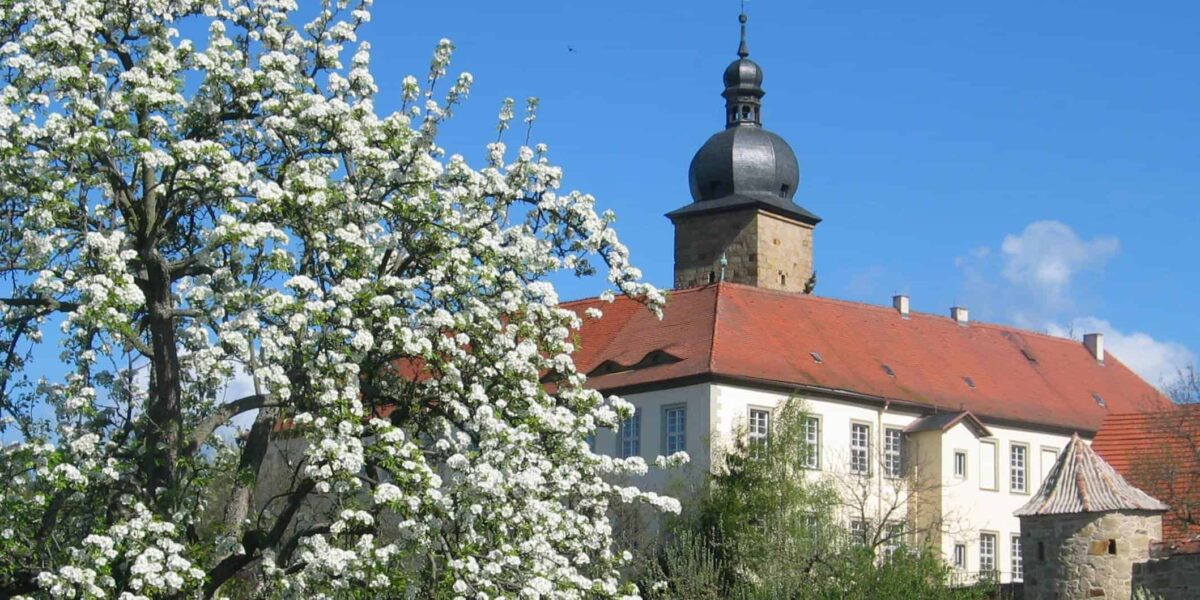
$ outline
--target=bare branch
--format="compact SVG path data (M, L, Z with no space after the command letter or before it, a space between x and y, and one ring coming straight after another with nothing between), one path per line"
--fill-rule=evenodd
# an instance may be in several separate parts
M192 435L186 450L186 454L192 454L209 438L216 429L237 415L253 410L281 406L277 404L269 403L270 396L262 394L255 394L232 401L221 406L213 413L199 423Z

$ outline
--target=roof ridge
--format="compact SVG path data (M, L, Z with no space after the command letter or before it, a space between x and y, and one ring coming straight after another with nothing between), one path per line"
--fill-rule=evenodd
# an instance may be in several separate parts
M567 300L560 300L557 306L565 306L569 304L579 304L593 302L599 302L609 304L621 301L632 301L637 302L637 298L632 298L622 293L614 292L614 298L612 302L604 302L599 295L595 295ZM665 290L666 294L672 295L684 293L697 293L714 284L705 284L705 285L688 288Z
M727 283L723 281L716 283L714 294L712 326L707 362L707 368L709 372L715 372L715 353L717 345L718 325L720 322L720 302L722 289Z

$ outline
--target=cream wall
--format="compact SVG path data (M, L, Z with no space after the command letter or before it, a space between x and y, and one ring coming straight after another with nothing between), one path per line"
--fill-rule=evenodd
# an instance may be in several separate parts
M967 573L978 572L980 564L980 534L985 532L997 534L996 568L1002 573L1002 581L1009 581L1012 570L1012 537L1020 534L1019 520L1012 514L1036 493L1053 463L1042 464L1041 455L1043 449L1057 453L1066 446L1070 436L988 424L991 437L979 438L966 426L960 423L941 436L942 480L941 500L943 516L947 521L947 532L942 538L940 546L948 561L952 561L954 546L958 542L967 546ZM1026 445L1028 459L1026 487L1024 493L1011 488L1010 452L1013 445ZM996 489L982 489L980 458L984 441L996 442ZM955 478L953 461L955 450L966 450L968 471L965 479Z
M707 383L620 396L633 404L641 414L641 455L650 466L646 477L637 482L640 487L659 492L677 493L680 486L688 485L701 478L697 476L711 468L709 441L713 386ZM675 406L685 406L685 451L689 454L690 463L687 467L665 471L654 466L654 461L657 456L664 454L663 425L664 408ZM618 456L618 431L603 431L596 436L595 449L597 453Z
M981 439L963 422L946 431L927 431L906 436L905 449L915 484L890 478L882 472L883 431L888 428L905 429L922 415L882 403L852 402L809 394L800 396L806 411L820 419L820 466L809 475L833 481L844 493L859 496L846 502L840 519L848 524L856 507L864 509L868 518L875 519L899 505L895 520L909 520L924 540L939 548L951 565L956 542L967 545L966 567L959 576L970 580L980 569L980 532L997 534L996 567L1005 583L1011 579L1011 538L1019 533L1019 521L1011 515L1036 492L1057 454L1070 438L1066 435L988 424L991 435ZM720 382L623 395L641 411L641 456L650 463L663 452L663 409L669 406L686 405L686 450L692 459L688 468L665 472L654 467L638 484L645 488L686 497L687 492L730 446L735 432L745 430L751 408L777 409L789 394ZM867 477L849 474L851 423L871 425L871 474ZM1010 486L1009 451L1015 443L1027 446L1027 481L1025 492L1013 491ZM981 489L980 457L983 440L996 443L996 489ZM605 432L596 437L596 452L613 455L618 452L616 432ZM967 452L967 475L962 479L954 475L954 454L957 449Z

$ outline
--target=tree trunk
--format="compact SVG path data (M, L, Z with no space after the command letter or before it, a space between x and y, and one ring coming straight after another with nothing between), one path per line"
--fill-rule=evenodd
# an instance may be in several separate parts
M152 249L145 261L148 277L146 289L152 356L147 415L148 421L145 437L146 443L143 457L144 471L147 475L147 490L155 500L161 500L160 493L171 488L175 480L182 428L181 391L180 368L169 276L162 261Z

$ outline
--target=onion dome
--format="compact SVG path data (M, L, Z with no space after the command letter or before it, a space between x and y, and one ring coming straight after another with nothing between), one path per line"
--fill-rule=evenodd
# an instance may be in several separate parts
M799 182L799 166L793 150L781 137L763 128L761 122L763 69L750 59L746 38L746 14L740 14L741 37L737 58L724 70L725 129L710 137L694 156L689 169L689 186L694 203L667 214L672 219L679 216L756 206L815 225L820 219L792 201Z

